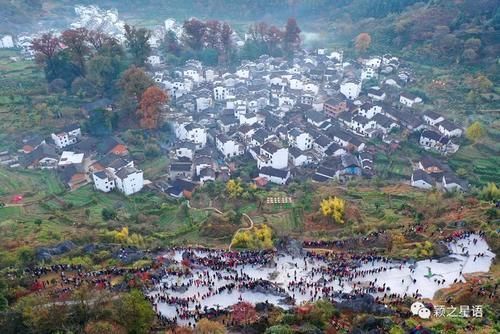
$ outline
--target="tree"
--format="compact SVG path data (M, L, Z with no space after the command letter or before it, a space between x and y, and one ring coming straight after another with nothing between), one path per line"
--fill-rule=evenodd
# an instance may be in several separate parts
M151 31L144 28L137 29L136 27L125 24L125 32L126 44L131 54L133 59L133 63L138 66L143 66L145 63L151 52L151 47L149 43L149 39L151 36Z
M470 83L470 86L474 89L478 90L480 92L484 93L490 91L493 87L493 83L484 75L479 75L473 79Z
M132 291L124 295L121 299L116 302L116 317L119 323L123 325L127 329L129 334L143 334L149 333L150 328L155 317L155 313L150 304L139 290L133 289Z
M370 47L371 43L371 36L367 33L361 33L356 37L355 42L355 47L357 51L362 53L364 52Z
M121 64L118 57L101 55L97 54L88 61L87 70L88 74L87 75L88 80L91 82L101 95L106 93L110 93L114 85L115 80L118 78L120 71Z
M465 49L462 55L464 59L470 62L472 62L476 60L478 56L476 52L472 49Z
M234 236L231 243L232 247L246 249L268 249L273 247L272 235L272 231L270 227L264 224L256 226L250 229L243 229L238 231Z
M298 49L300 45L301 41L300 34L301 30L298 26L295 18L288 18L287 22L283 36L284 50L289 54Z
M82 75L85 75L85 57L90 53L90 49L88 43L88 37L89 31L85 28L79 28L75 29L70 29L63 32L61 36L61 40L66 46L68 51L71 58L78 67Z
M51 34L53 33L45 33L39 38L35 38L32 42L30 47L35 53L36 59L38 63L50 63L51 61L60 49L60 40L56 37Z
M183 39L185 44L190 48L194 50L201 50L204 46L203 42L205 37L206 26L205 23L195 18L190 18L192 19L184 21L183 28Z
M102 218L106 221L117 218L117 214L114 210L106 208L103 208L101 212Z
M345 204L345 200L338 197L330 197L321 201L320 205L321 213L325 216L332 218L334 222L342 224L344 223Z
M231 307L231 317L237 324L242 325L246 325L251 324L257 321L258 317L257 313L253 304L243 301L236 304Z
M481 43L481 39L472 37L472 38L467 39L464 44L464 49L470 49L477 52L478 51L480 50L482 42Z
M123 93L127 98L132 99L138 102L140 101L143 94L147 88L153 85L152 79L140 68L135 66L132 66L124 72L120 80L120 85L123 89Z
M267 328L265 334L293 334L294 332L290 326L288 325L277 325Z
M474 142L478 142L479 141L485 137L486 133L485 129L479 121L474 121L466 130L466 137L470 140Z
M231 179L226 184L226 191L229 196L229 198L236 198L240 197L243 192L243 188L240 181L239 180Z
M162 105L167 101L167 94L156 86L152 86L147 88L142 97L139 106L137 113L139 117L141 127L146 129L150 129L157 128L160 115L160 109Z
M90 97L96 95L96 89L94 85L86 78L80 77L76 77L73 81L71 85L71 93L78 96L85 97Z
M223 334L227 333L227 331L223 324L222 324L218 322L209 320L205 318L199 320L194 331L195 334Z
M170 30L165 34L161 47L166 53L170 53L176 55L174 56L179 56L181 51L181 46L177 37L177 36L174 31Z
M495 183L491 182L490 182L485 186L484 186L480 192L480 198L484 200L491 201L496 201L500 200L500 190Z
M97 109L90 112L88 120L85 123L85 127L86 131L95 136L99 137L103 137L111 135L113 130L116 128L118 121L118 117L117 113L107 110L101 109ZM103 217L106 221L107 219ZM108 219L113 219L112 217Z
M99 51L104 46L114 39L105 33L99 30L89 30L87 36L87 40L89 44L93 47L95 51Z
M220 39L223 52L226 58L227 57L228 57L233 47L232 38L233 31L231 27L228 23L224 22L222 25L220 33Z

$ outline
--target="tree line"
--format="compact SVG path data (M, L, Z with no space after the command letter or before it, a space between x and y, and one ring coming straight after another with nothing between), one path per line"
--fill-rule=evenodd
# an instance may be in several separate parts
M155 86L150 77L145 73L143 68L151 52L149 41L151 33L148 29L125 25L125 41L124 46L114 37L103 32L81 28L69 29L56 36L52 33L46 33L33 40L31 47L35 54L35 61L43 68L50 92L67 93L82 97L105 97L118 98L121 110L126 114L136 110L137 120L141 127L149 129L157 128L161 106L167 101L167 95L162 90ZM103 110L91 111L89 122L91 133L93 129L97 134L108 133L116 123L116 115L112 115ZM102 131L103 124L107 128Z
M183 22L183 35L179 38L172 30L166 33L161 47L169 63L182 64L185 60L193 58L202 61L205 65L236 64L243 59L255 59L264 54L275 56L281 56L290 55L301 46L300 29L295 18L289 18L285 27L281 28L262 22L257 22L249 27L243 47L239 50L235 47L234 36L234 31L228 23L216 20L201 21L196 18L192 18Z

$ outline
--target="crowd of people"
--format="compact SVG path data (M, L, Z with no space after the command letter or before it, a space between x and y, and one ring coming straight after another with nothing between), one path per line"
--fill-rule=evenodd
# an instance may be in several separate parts
M82 265L60 264L26 268L22 275L34 278L37 290L51 288L58 293L68 292L85 284L102 289L114 289L113 278L120 276L146 277L144 293L155 309L160 323L167 325L179 323L194 326L200 317L213 317L227 313L227 309L217 306L216 301L229 297L229 304L244 300L243 294L258 292L285 306L326 298L334 300L338 294L346 292L353 296L368 294L373 295L377 304L401 304L408 298L418 298L422 296L416 284L420 280L430 280L441 287L448 283L444 277L416 277L414 260L394 260L371 252L356 254L349 250L353 242L370 243L384 233L374 233L363 239L356 238L346 241L331 241L303 242L310 250L297 257L272 250L254 251L232 251L199 247L171 248L152 265L133 269L116 267L87 272ZM466 256L472 261L485 256L485 252L468 253L485 234L479 231L455 232L441 241L454 245L451 250ZM406 292L391 286L378 277L389 271L403 273L400 286L406 286ZM454 279L453 284L462 281L463 277L461 270L459 277ZM486 295L486 291L482 290L478 294ZM316 248L327 248L322 250L313 250Z

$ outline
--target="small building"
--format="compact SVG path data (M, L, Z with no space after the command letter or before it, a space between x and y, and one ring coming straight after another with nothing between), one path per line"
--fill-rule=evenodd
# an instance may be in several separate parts
M285 170L277 169L270 167L263 167L263 168L259 170L259 177L265 178L270 182L277 184L283 185L287 183L290 177L290 172L289 170Z
M422 170L420 169L416 169L418 170L413 171L410 182L411 186L422 189L430 189L434 187L435 185L435 180L428 174Z
M448 137L459 137L461 136L463 132L462 128L457 125L454 123L448 120L443 120L437 124L439 131L444 135Z
M423 113L423 118L426 123L432 126L434 126L439 123L443 121L444 121L444 117L432 111L427 111Z
M458 191L463 192L467 190L467 186L465 182L457 177L456 175L450 172L444 172L442 178L442 182L443 188L447 191L451 192L454 191Z
M400 103L408 107L412 107L415 104L422 103L422 99L419 97L413 94L408 92L405 92L400 94Z

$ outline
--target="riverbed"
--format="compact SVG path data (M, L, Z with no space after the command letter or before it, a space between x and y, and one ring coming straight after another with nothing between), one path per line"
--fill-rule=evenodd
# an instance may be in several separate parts
M345 267L345 276L333 274L327 270L340 264L336 261L308 256L296 257L283 253L266 254L271 260L264 264L237 264L215 270L209 267L193 264L189 276L165 274L155 288L148 292L149 297L161 294L170 298L191 298L187 304L182 306L173 302L155 301L157 312L169 319L173 319L180 312L195 312L195 305L199 310L216 309L223 309L242 301L247 301L253 304L267 302L285 308L323 298L327 288L328 296L336 292L352 293L364 288L372 287L371 294L379 297L389 294L405 295L420 298L432 298L437 290L448 287L456 281L465 281L464 274L479 272L488 272L495 256L490 250L486 241L478 234L472 234L445 244L450 252L449 256L440 259L415 261L395 261L384 259L351 261ZM206 256L217 257L223 262L229 263L235 257L235 252L195 250L191 252L197 257L202 258ZM165 260L180 268L186 250L179 249L163 254ZM249 288L247 284L265 282L269 289ZM177 322L185 323L192 318L186 318Z

